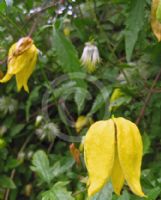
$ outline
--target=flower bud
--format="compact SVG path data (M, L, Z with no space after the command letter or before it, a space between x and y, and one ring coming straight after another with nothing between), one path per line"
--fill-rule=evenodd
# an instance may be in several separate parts
M40 125L43 119L43 116L42 115L38 115L36 118L35 125L37 127Z
M82 63L85 67L89 73L91 73L95 71L96 69L96 65L101 62L99 61L101 60L99 54L99 52L97 46L88 42L88 44L87 42L83 50L83 52L81 57L81 61Z

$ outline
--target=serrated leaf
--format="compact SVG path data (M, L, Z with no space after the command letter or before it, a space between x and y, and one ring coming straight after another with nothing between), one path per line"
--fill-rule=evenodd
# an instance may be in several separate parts
M157 187L152 189L148 192L147 196L148 196L147 200L156 200L159 195L160 193L161 195L161 188L159 187Z
M47 191L43 193L42 196L42 200L57 200L54 193L51 191Z
M125 44L126 58L128 62L131 60L131 57L136 43L138 38L139 33L142 28L144 24L144 18L145 14L144 13L144 9L146 1L147 0L131 0L130 5L130 7L126 22L125 39Z
M74 199L71 194L71 192L67 191L67 189L65 187L66 183L60 182L56 183L49 191L47 191L42 194L42 200L74 200Z
M64 173L70 169L74 164L74 160L71 158L72 159L68 158L63 158L65 159L61 159L61 161L57 161L51 168L52 173L54 177L56 177Z
M49 161L47 155L44 151L40 150L39 150L35 153L34 153L32 161L32 165L31 169L39 175L41 179L45 182L50 183L53 177L51 174L50 166L49 165Z

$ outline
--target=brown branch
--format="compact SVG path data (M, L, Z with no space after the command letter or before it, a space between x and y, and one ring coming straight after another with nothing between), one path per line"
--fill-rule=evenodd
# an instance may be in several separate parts
M56 6L56 2L54 0L51 4L50 2L50 5L40 8L40 10L34 12L34 13L27 17L27 20L31 20L32 19L36 16L43 13L44 12L49 9Z
M136 120L136 124L138 125L141 121L145 113L146 108L149 102L154 91L154 89L161 76L161 69L158 74L156 76L153 82L149 91L147 95L143 106L142 109L141 109L139 114Z
M28 36L31 37L36 28L37 25L40 19L41 14L47 10L51 8L56 6L57 3L53 0L53 1L50 5L46 6L45 7L44 3L42 4L41 9L32 14L28 19L29 20L33 19L35 16L35 19L33 23L29 32Z

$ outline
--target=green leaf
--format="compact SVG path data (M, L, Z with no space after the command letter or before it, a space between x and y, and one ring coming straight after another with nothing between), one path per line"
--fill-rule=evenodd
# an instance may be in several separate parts
M39 150L35 153L34 153L32 161L32 165L33 165L31 168L33 171L37 173L44 182L50 183L53 177L51 173L50 167L49 165L49 161L47 155L44 151L40 150Z
M119 98L114 101L110 103L109 107L110 111L114 110L118 108L123 105L127 105L131 100L132 99L131 96L126 96L126 94L124 94L124 96Z
M63 84L59 87L54 89L53 94L54 92L54 97L57 98L61 97L63 93L63 98L65 94L66 95L70 93L70 89L71 90L76 86L76 82L74 81L68 81L68 82Z
M53 33L53 47L56 53L56 55L58 59L59 63L61 66L63 71L66 72L76 72L81 71L81 67L80 62L78 58L77 52L75 48L72 44L62 33L58 31L54 28Z
M159 187L157 187L152 189L148 192L147 196L148 196L147 200L156 200L159 195L160 193L161 195L161 188Z
M144 24L144 16L145 16L144 12L144 8L145 6L146 0L131 0L129 13L128 14L126 22L125 39L125 44L126 58L128 62L131 60L132 52L133 54L134 47L137 41L139 33L142 28Z
M36 101L39 97L39 91L41 87L42 86L38 86L34 88L30 94L30 95L26 103L25 112L26 110L26 120L28 121L30 116L30 112L31 106L32 106L34 101Z
M21 161L16 159L14 159L11 157L9 158L8 159L5 166L7 170L15 168L21 164Z
M67 191L67 189L65 187L66 183L60 182L59 182L55 184L50 190L43 193L42 194L42 200L74 200L74 199L71 194L71 192Z
M99 110L103 105L108 103L109 93L110 95L111 89L108 89L104 87L97 96L94 102L90 111L90 114L93 114Z
M123 194L116 200L130 200L130 196L128 192L126 190L124 192L123 190Z
M6 9L6 4L4 0L1 0L0 3L0 12L4 12Z
M106 184L102 190L89 200L111 200L112 198L112 193L113 191L111 183L107 183L109 184Z
M70 169L74 164L75 163L73 159L71 158L67 158L69 157L62 159L56 162L51 168L52 173L53 177L56 177L64 173Z
M42 194L42 200L57 200L57 198L56 198L54 193L52 193L54 192L50 190L45 192Z
M149 153L149 149L151 144L151 140L148 134L146 133L144 133L142 139L143 137L143 154Z
M75 101L77 105L78 114L80 114L84 107L86 96L87 98L88 92L88 91L82 88L77 88L77 90L75 96Z
M75 80L77 83L77 85L83 88L86 88L86 84L85 81L78 77L72 78L72 76L73 72L75 77L75 72L79 72L79 74L82 70L82 69L78 56L78 54L75 48L71 42L71 41L66 38L63 34L54 28L53 33L53 47L57 57L58 61L58 62L62 68L63 72L66 73L70 73L70 76L71 80Z
M16 186L12 179L11 178L4 175L0 176L0 185L2 188L15 189L16 187Z
M25 124L18 124L14 126L11 130L11 137L15 137L16 135L20 134L23 129L25 126Z

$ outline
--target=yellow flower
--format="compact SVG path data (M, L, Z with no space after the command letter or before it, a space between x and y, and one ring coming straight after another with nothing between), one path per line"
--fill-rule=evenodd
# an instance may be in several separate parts
M87 117L82 115L83 116L79 116L75 124L75 128L77 133L79 133L83 128L89 124L91 125L93 122L92 118Z
M157 12L159 5L160 7L159 3L160 5L160 0L152 0L151 13L151 25L154 35L157 37L158 41L161 41L161 23L158 21L157 16Z
M33 43L33 40L29 37L25 37L23 38L22 38L16 43L12 45L9 51L8 58L8 66L7 73L0 81L2 83L9 81L12 77L14 74L16 77L16 79L18 91L20 91L23 86L26 92L30 92L29 91L27 83L29 78L33 72L34 69L36 64L38 52L38 50Z
M114 191L117 195L119 195L125 181L126 181L132 192L141 197L145 196L141 189L140 180L141 167L142 155L142 141L140 133L136 125L130 121L120 117L103 121L99 121L93 124L89 129L85 138L84 145L84 153L85 161L89 176L89 182L88 195L91 196L100 191L107 182L111 179Z

